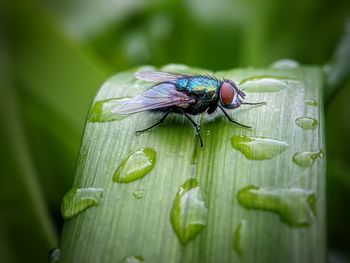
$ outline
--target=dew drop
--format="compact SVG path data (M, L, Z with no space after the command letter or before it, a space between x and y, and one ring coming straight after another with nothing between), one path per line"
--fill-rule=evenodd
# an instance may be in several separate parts
M240 257L242 257L244 248L247 246L247 222L246 220L242 220L238 225L235 230L234 232L233 247L233 248Z
M64 219L69 219L75 216L90 207L98 205L102 197L103 189L101 188L78 188L74 187L66 193L63 199L61 207L61 211Z
M145 190L141 189L139 189L133 192L133 196L137 199L139 199L143 198L144 194L145 194Z
M297 80L283 77L268 77L263 76L259 77L256 77L245 79L240 82L240 88L245 91L250 92L277 92L288 87L288 82L286 81L295 81Z
M141 256L128 256L127 258L126 256L122 262L125 263L143 263L144 261L143 257Z
M248 209L256 209L274 212L278 214L283 222L294 227L305 227L311 224L315 215L315 210L316 196L312 191L299 188L261 188L251 185L250 185L238 191L237 197L239 204Z
M161 70L166 72L179 71L188 71L190 69L187 65L181 64L168 64L164 66L161 69Z
M182 245L186 245L189 241L195 238L202 230L206 226L207 220L208 210L206 206L200 189L199 184L195 179L188 179L180 188L174 200L171 212L171 223L175 232L177 235Z
M304 101L306 105L311 106L318 106L318 102L316 100L310 99L305 99Z
M295 153L293 157L293 162L299 166L303 168L305 168L309 167L318 159L323 158L324 152L321 150L317 151L308 151Z
M315 119L307 117L300 117L295 120L295 123L300 127L306 130L310 130L315 129L318 127L318 121Z
M261 160L272 159L277 155L283 152L287 149L288 145L286 142L281 141L274 139L262 137L254 137L236 136L231 137L231 144L233 148L241 152L247 159L256 160Z
M61 253L61 250L59 248L55 248L51 250L48 255L48 262L51 263L59 262L60 257Z
M129 183L142 178L152 170L156 162L156 153L153 149L149 148L144 148L133 152L123 160L119 166L116 170L113 176L113 181L119 183Z
M297 61L290 59L282 59L273 63L272 66L273 68L282 69L288 69L297 68L299 67L299 63Z
M118 115L111 112L112 108L116 106L122 101L129 99L127 98L113 98L115 99L111 99L103 100L95 102L91 109L88 119L89 122L107 122L126 119L127 115Z

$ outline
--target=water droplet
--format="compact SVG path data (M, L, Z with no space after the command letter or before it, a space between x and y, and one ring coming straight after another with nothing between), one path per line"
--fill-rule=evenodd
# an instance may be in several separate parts
M308 151L295 153L293 157L293 162L299 166L303 168L305 168L309 167L313 164L315 160L322 158L324 154L322 150L318 150L320 151Z
M296 227L302 227L309 226L312 222L315 214L316 196L312 191L298 188L261 188L250 185L238 191L237 198L241 206L250 209L256 209L269 211L277 213L280 217L282 221L291 226Z
M283 77L272 77L262 76L260 77L255 77L242 80L239 85L242 90L249 92L277 92L288 87L288 82L286 81L297 81L294 79Z
M305 99L304 101L306 105L311 106L318 106L318 102L316 100L310 99Z
M209 129L207 129L206 134L208 137L211 133Z
M115 99L111 99L103 100L95 102L91 109L88 119L89 122L107 122L126 119L127 115L118 115L111 112L112 108L116 106L122 101L129 99L127 98L113 98Z
M242 220L238 225L235 230L234 235L233 244L233 248L240 257L244 256L243 255L243 249L246 247L247 243L247 237L246 239L247 233L247 222L246 220Z
M48 255L48 262L51 263L57 262L59 261L61 252L59 248L55 248L51 250Z
M129 256L123 259L125 260L121 261L124 263L143 263L144 261L143 257L141 256Z
M61 207L61 211L64 219L69 219L80 213L86 209L90 207L98 205L98 204L102 197L103 189L101 188L78 188L74 187L66 193L63 199Z
M318 121L315 119L307 117L296 118L295 122L298 126L306 130L310 130L315 129L318 127Z
M145 190L141 189L139 189L133 192L133 196L137 199L139 199L143 198L144 194L145 194Z
M283 152L287 149L288 145L286 142L281 141L274 139L262 137L254 137L236 136L231 137L231 144L234 149L238 150L247 158L253 160L262 160L271 159L277 155Z
M194 179L188 179L180 188L174 200L171 212L171 221L173 228L182 244L185 245L197 235L201 232L204 227L206 226L207 220L208 209L206 208L198 182Z
M297 68L299 67L299 63L297 61L290 59L282 59L273 63L272 66L273 68L282 69L288 69Z
M116 170L113 176L113 181L120 183L129 183L142 178L148 173L152 170L156 162L156 153L153 149L149 148L145 148L133 152L125 159L124 159Z
M169 71L170 72L174 71L174 72L178 71L182 72L183 70L184 72L189 70L190 69L187 65L181 64L168 64L164 66L160 69L163 71L167 71L165 72Z
M162 71L169 72L184 74L206 74L212 74L212 72L204 69L192 67L188 67L187 65L179 64L167 64L161 68Z

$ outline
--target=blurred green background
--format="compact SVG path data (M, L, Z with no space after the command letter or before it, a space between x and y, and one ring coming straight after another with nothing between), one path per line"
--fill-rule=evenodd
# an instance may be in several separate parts
M72 183L86 116L94 96L105 79L116 72L145 64L158 66L169 63L179 63L214 70L242 67L267 67L277 60L287 58L295 60L302 64L320 65L331 72L328 82L333 89L325 92L326 98L327 155L328 239L331 262L345 262L349 259L350 243L350 149L349 145L350 127L350 84L349 71L350 0L301 0L291 1L269 0L265 1L253 0L190 0L186 1L134 0L45 0L37 1L1 0L0 5L0 105L1 127L0 131L1 153L0 232L0 262L44 262L49 251L58 245L58 238L63 222L60 212L61 199Z

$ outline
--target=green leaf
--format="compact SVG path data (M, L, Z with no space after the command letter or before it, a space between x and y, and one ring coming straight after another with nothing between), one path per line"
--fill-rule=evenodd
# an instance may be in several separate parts
M140 113L108 122L87 121L74 183L77 188L104 188L103 196L98 204L76 215L65 222L61 243L62 256L60 262L121 262L129 257L138 257L147 262L326 262L325 221L325 162L324 153L318 156L303 154L296 159L311 158L312 162L304 161L301 166L293 158L297 153L325 151L322 89L323 85L323 71L316 67L296 67L287 69L270 68L264 69L239 69L219 72L215 74L242 83L241 89L249 79L250 87L256 85L251 91L246 90L246 102L266 101L267 105L257 106L242 105L239 109L228 112L236 121L254 127L246 129L230 123L218 112L212 116L204 114L193 117L200 125L205 147L201 148L192 126L184 116L174 114L160 126L136 136L134 131L147 127L157 121L159 117L155 114ZM134 96L152 84L134 79L132 70L118 74L106 81L96 96L94 103ZM126 162L128 167L138 170L147 167L147 173L127 183L112 180L115 174ZM130 156L144 149L151 149L156 153L155 164L149 169L148 158L138 158L132 167ZM296 120L302 116L318 120L318 126L313 129L303 129ZM173 65L168 65L161 70L179 72L206 72L202 70ZM270 89L271 78L275 80L274 89Z

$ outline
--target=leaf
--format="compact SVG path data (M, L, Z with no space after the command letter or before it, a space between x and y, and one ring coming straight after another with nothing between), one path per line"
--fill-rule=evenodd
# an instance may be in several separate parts
M135 131L146 127L157 121L160 116L153 114L134 114L124 119L107 122L87 122L73 187L82 188L92 187L104 189L103 196L98 204L71 218L65 222L61 243L62 256L60 262L120 262L127 257L139 257L146 262L326 262L325 217L325 159L323 154L319 156L303 154L297 158L313 158L311 162L303 160L300 165L292 159L294 155L301 152L325 152L322 90L323 86L323 71L316 67L299 67L290 69L239 69L217 72L217 75L243 83L254 81L259 88L247 93L246 102L266 101L267 105L256 107L242 105L239 109L228 112L234 119L253 128L249 130L229 123L225 117L218 113L211 116L204 114L195 117L195 121L200 122L204 145L202 149L190 123L181 115L173 115L160 126L136 136ZM133 70L120 73L107 80L96 96L94 103L133 96L151 85L133 78ZM113 176L121 164L130 161L130 155L145 148L154 150L157 156L154 166L138 179L127 183L113 181ZM295 122L300 117L315 118L319 125L314 129L304 129ZM168 65L161 70L176 71L180 68L188 72L205 72L197 69ZM270 91L268 84L271 78L280 83L280 88ZM141 169L148 161L135 162L135 169Z

